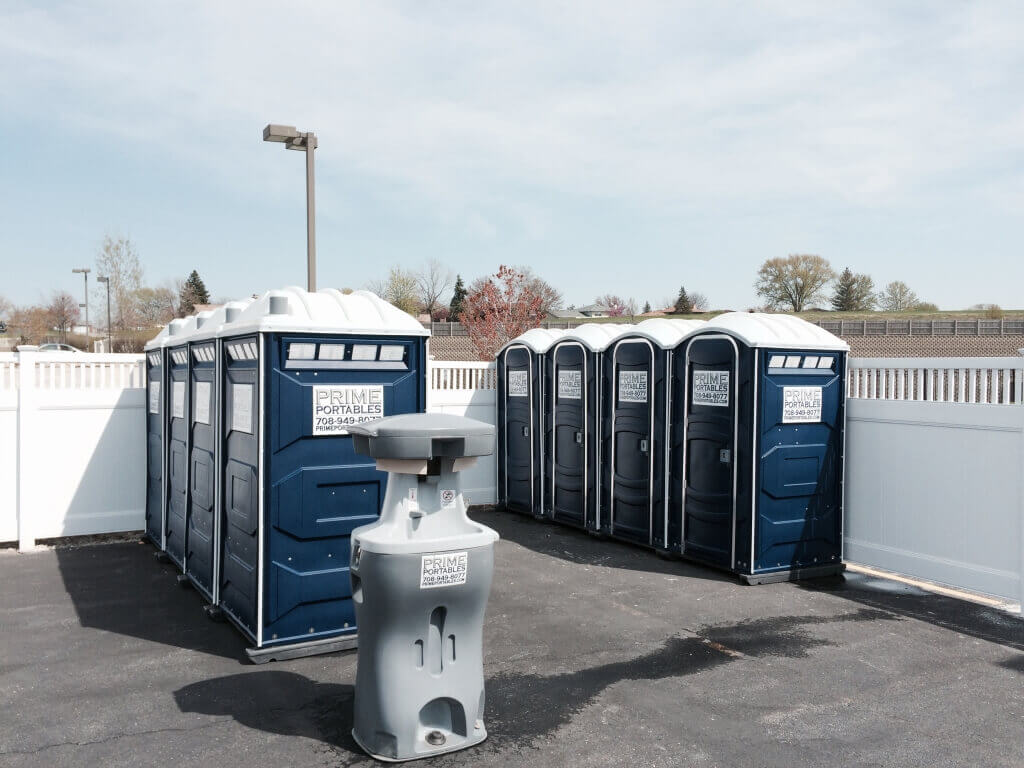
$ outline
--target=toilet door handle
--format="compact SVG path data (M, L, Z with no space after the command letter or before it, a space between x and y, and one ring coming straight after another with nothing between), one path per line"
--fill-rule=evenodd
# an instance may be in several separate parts
M522 429L522 435L524 438L529 437L529 427L527 426L523 426Z
M582 446L583 442L583 435L582 431L578 430L574 433L575 444Z
M639 448L640 452L644 453L648 453L649 447L649 443L647 439L641 439L639 442Z

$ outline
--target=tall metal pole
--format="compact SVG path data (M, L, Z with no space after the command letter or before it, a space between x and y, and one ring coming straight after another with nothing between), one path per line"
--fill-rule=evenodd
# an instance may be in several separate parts
M107 321L108 341L108 353L113 353L112 344L111 322L110 305L110 299L109 278L106 284Z
M314 151L317 146L317 139L314 133L308 131L305 135L306 177L307 211L307 291L316 292L316 251L315 218L314 162Z
M83 272L85 280L85 311L86 333L86 349L88 349L90 334L88 299L88 269Z

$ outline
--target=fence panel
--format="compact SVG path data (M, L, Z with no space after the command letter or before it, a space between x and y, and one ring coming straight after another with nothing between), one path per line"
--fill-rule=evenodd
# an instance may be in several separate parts
M465 416L494 424L496 415L496 379L495 364L486 362L451 362L431 361L428 370L428 412L447 413ZM463 472L462 480L464 496L469 504L487 504L496 502L496 456L492 455L479 458L475 466Z
M850 398L880 400L910 400L978 404L1023 405L1024 398L1024 357L992 357L985 358L851 358L848 367L847 393Z
M1019 602L1024 596L1024 409L982 404L850 399L848 405L845 493L845 559Z
M18 479L18 460L17 449L18 427L18 383L19 369L16 353L0 353L0 542L17 541L18 526L17 509Z

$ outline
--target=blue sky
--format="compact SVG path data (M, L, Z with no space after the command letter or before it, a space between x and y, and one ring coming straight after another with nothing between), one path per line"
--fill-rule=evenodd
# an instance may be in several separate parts
M578 305L608 291L656 304L684 285L707 294L714 308L745 308L758 303L752 286L758 265L766 258L806 251L871 274L879 284L902 278L922 297L951 310L982 301L1024 307L1024 3L832 2L703 3L653 2L386 3L134 2L0 3L0 126L7 144L0 160L0 294L17 303L40 301L54 289L82 290L72 266L91 265L104 233L128 235L138 246L148 283L159 284L198 269L215 297L233 298L305 280L303 156L260 141L265 122L291 123L317 132L319 285L360 288L393 265L414 268L436 256L469 279L508 263L529 265Z

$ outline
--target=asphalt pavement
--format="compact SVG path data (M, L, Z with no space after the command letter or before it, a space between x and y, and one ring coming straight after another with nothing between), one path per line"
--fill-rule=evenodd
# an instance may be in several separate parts
M1024 620L1004 612L881 579L852 574L808 583L743 586L722 573L574 531L490 510L477 510L472 515L501 533L485 632L486 722L490 737L476 748L430 760L432 766L786 766L1024 766ZM246 641L229 625L207 620L197 593L176 586L174 567L156 562L149 544L124 541L53 548L25 554L0 549L0 766L129 766L206 765L218 768L356 766L376 764L359 751L350 735L357 655L352 652L253 666L245 656Z

